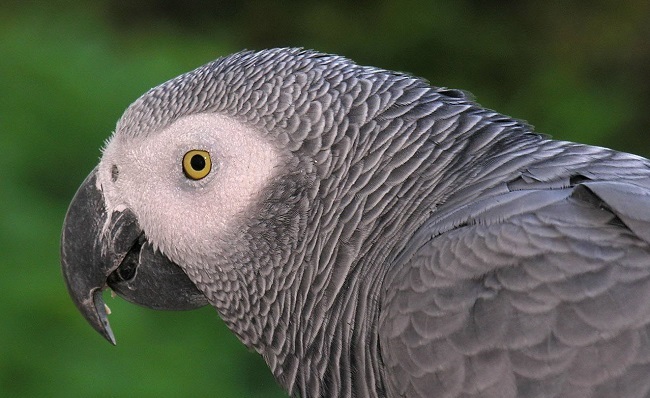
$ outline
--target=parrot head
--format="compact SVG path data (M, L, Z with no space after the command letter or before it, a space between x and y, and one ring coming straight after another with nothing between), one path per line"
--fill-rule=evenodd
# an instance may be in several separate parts
M254 126L222 112L213 112L205 108L230 106L232 114L245 115L242 101L229 101L227 93L257 80L241 81L242 70L232 56L229 63L219 60L155 88L131 105L118 123L116 130L105 146L101 160L79 188L69 207L63 227L61 249L63 274L69 292L78 309L95 329L108 340L115 344L102 297L102 290L109 288L128 301L154 309L175 310L193 309L208 304L213 279L228 279L229 272L240 272L228 259L228 249L240 243L244 220L263 195L282 166L282 155L270 139ZM229 78L224 75L230 66L241 75Z
M103 150L101 160L83 183L69 206L63 227L61 251L63 274L70 296L87 321L108 340L114 342L101 292L109 288L128 301L154 309L183 310L210 304L244 344L262 354L277 378L291 390L296 368L293 341L310 341L330 321L333 310L357 299L344 297L364 290L347 289L346 284L363 273L367 286L378 286L384 268L372 265L378 257L390 262L406 244L404 237L412 235L430 214L431 203L443 196L431 193L443 175L440 170L455 161L452 155L437 163L435 159L452 144L441 145L454 127L454 118L473 105L462 92L430 87L424 80L394 72L358 65L342 57L297 49L274 49L257 52L243 52L221 58L151 89L127 108ZM370 300L366 310L374 311L378 301ZM376 244L380 236L387 244Z

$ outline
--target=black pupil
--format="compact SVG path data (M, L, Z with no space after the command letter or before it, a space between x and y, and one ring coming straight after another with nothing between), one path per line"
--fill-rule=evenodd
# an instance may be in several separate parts
M193 155L190 161L190 164L193 170L198 171L199 171L203 170L206 166L206 162L203 156L199 155L200 154L196 154L194 155Z

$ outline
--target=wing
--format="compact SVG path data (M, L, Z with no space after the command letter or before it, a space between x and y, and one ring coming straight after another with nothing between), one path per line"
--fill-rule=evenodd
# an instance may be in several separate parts
M389 391L395 396L422 397L644 397L650 393L650 184L615 182L586 182L565 189L512 191L471 204L430 222L415 236L413 246L403 254L398 267L386 277L380 320L380 347Z

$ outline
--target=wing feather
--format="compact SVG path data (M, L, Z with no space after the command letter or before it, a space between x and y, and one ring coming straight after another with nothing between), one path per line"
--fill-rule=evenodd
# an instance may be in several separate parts
M650 352L650 184L635 182L602 182L586 180L575 186L556 189L516 190L481 199L436 216L422 228L386 279L380 322L380 345L390 391L398 396L475 397L482 396L604 397L619 389L615 396L644 396L650 392L648 371Z

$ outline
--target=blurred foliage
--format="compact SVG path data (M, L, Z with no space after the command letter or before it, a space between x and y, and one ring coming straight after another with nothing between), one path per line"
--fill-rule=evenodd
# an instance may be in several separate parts
M125 107L147 89L217 57L245 48L299 46L346 55L358 62L407 72L427 78L432 84L470 90L483 105L531 122L540 131L559 138L612 147L650 156L650 78L650 4L646 1L473 1L435 2L427 0L385 1L330 1L242 2L178 0L127 2L113 0L29 2L6 0L0 8L0 306L0 392L4 396L283 396L259 356L246 350L225 327L213 309L176 313L150 311L107 296L118 347L110 347L85 323L68 298L59 270L59 236L66 207L80 182L96 163L102 146Z

